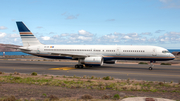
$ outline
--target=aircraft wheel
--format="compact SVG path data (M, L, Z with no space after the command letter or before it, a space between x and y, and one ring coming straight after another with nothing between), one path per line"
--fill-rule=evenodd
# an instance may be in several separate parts
M149 70L152 70L154 68L150 67L149 66Z
M79 68L79 65L75 65L75 68Z
M85 67L83 65L79 65L80 69L81 68Z

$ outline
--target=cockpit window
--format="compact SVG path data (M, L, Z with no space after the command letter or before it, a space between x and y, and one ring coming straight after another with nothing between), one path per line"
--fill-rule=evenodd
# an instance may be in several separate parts
M162 53L171 53L169 51L165 50L166 51L162 51Z

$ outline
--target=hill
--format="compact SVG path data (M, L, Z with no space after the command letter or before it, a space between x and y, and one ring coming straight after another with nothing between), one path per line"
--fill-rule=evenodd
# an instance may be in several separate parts
M16 49L13 48L22 47L21 46L9 44L0 44L0 52L10 52L19 51ZM10 48L11 46L12 48Z

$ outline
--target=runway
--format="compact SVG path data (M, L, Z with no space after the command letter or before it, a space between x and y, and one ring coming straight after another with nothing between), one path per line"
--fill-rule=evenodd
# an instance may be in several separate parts
M100 67L90 67L82 69L75 69L74 66L77 63L75 62L60 62L34 61L20 61L0 60L0 71L10 73L16 72L23 73L29 73L36 72L39 74L61 75L72 76L76 75L77 76L81 76L81 77L85 75L91 77L91 76L102 77L109 76L120 79L133 79L137 80L154 81L159 81L172 82L170 81L176 82L180 82L180 66L176 66L158 65L154 65L156 66L152 69L154 70L148 70L149 65L126 64L106 64Z

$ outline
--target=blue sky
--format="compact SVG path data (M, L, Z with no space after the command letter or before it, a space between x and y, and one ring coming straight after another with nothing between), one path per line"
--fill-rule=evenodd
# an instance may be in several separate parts
M180 48L180 0L0 0L0 43L9 44L22 45L22 43L16 25L15 21L23 21L26 25L43 44L74 44L109 45L154 45L163 47L168 48Z

